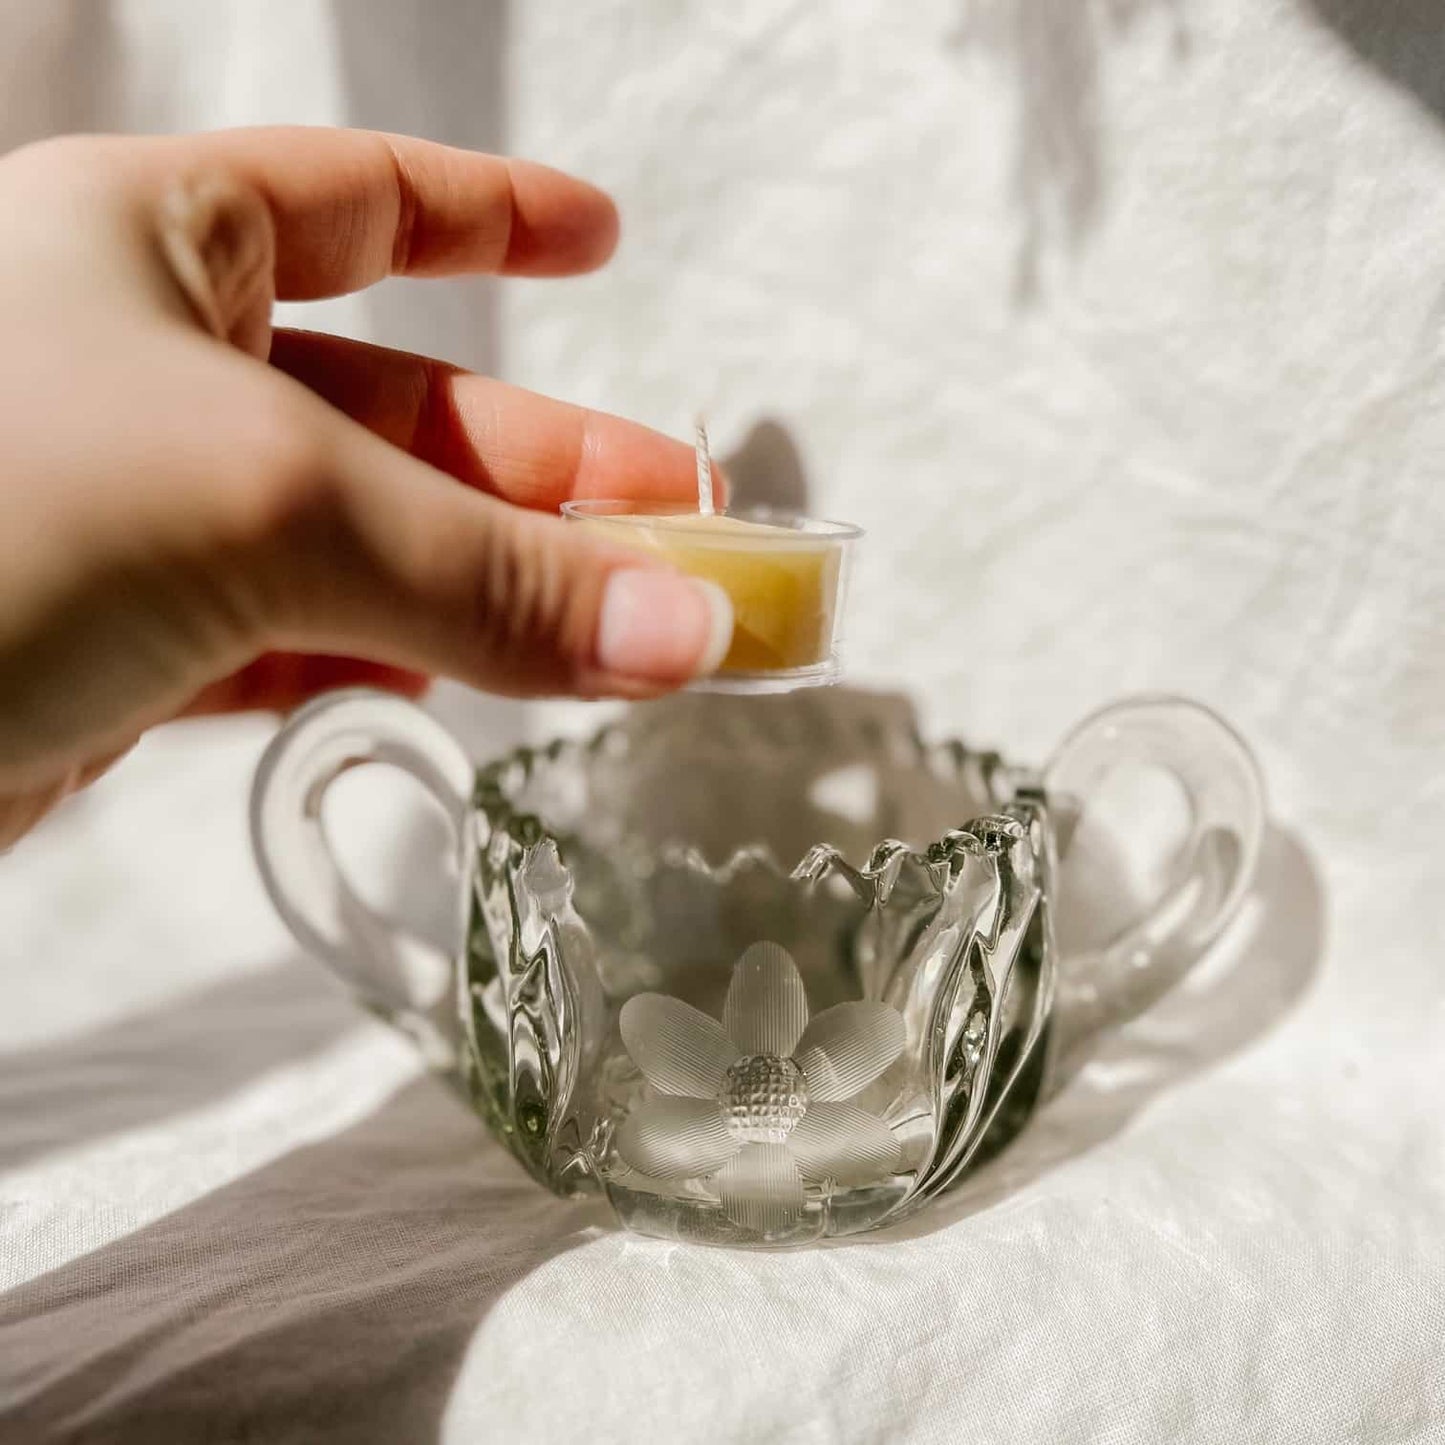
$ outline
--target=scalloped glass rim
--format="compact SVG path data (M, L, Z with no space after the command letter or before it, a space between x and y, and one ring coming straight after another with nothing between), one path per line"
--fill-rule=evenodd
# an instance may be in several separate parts
M893 741L907 749L914 762L944 782L956 780L970 767L977 773L974 785L992 806L919 846L888 837L876 844L865 861L856 864L830 845L814 844L791 867L765 846L744 845L720 859L708 859L698 848L675 841L661 850L715 881L725 882L742 869L761 867L783 880L817 884L830 872L841 874L860 897L876 898L878 886L890 891L901 867L908 864L927 873L940 867L947 871L959 855L997 852L1019 837L1020 819L1007 809L1022 801L1038 801L1038 780L1035 771L1008 764L996 750L971 748L958 739L930 742L913 726L896 730ZM543 747L521 746L477 769L470 803L487 817L489 825L525 849L562 840L567 830L517 803L519 794L532 783L539 769L583 763L598 754L646 746L626 720L610 722L585 737L554 739ZM766 723L758 718L753 725L766 729Z

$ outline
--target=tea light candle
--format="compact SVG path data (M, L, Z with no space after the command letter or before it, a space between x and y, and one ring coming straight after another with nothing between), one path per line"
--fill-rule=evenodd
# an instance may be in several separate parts
M736 514L665 504L607 500L564 503L568 518L623 543L658 554L678 570L719 584L732 600L735 620L732 642L715 679L699 685L738 691L774 691L836 680L838 669L835 655L847 550L860 534L856 527L767 510ZM705 431L699 426L699 498L711 501L711 472L707 463Z
M685 514L633 518L628 538L632 544L659 553L678 570L717 583L733 603L735 622L732 642L721 666L722 671L775 671L823 664L831 656L842 562L842 543L832 539L815 540L793 528L725 514Z

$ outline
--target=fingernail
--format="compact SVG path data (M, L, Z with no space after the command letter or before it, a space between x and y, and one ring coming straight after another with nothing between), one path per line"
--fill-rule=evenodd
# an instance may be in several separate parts
M662 570L624 569L612 572L603 592L596 641L598 663L605 671L656 681L675 681L711 673L721 664L732 638L734 612L728 595L712 582Z

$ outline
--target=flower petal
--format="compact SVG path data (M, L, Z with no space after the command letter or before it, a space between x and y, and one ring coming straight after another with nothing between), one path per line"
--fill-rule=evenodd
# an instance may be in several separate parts
M888 1068L903 1050L906 1029L899 1011L878 1001L859 1000L835 1005L815 1017L803 1032L794 1057L806 1076L809 1094L813 1101L835 1101L851 1098Z
M720 1089L726 1070L741 1054L716 1020L678 999L654 993L636 994L623 1005L618 1023L627 1052L652 1085L661 1093L711 1099Z
M798 1219L802 1212L804 1203L802 1184L797 1166L787 1146L779 1144L748 1144L718 1172L717 1180L724 1209L729 1218L742 1227L762 1235L776 1234Z
M761 941L750 946L735 964L723 1014L723 1028L745 1054L770 1054L786 1057L791 1054L808 1020L808 1007L805 989L797 968L787 950L775 942Z
M846 1102L813 1103L787 1140L804 1180L817 1181L827 1177L842 1185L862 1185L896 1174L902 1151L894 1134L877 1116Z
M716 1101L668 1096L646 1100L631 1111L615 1137L618 1151L628 1165L656 1179L685 1179L711 1175L738 1151L741 1145L729 1134Z

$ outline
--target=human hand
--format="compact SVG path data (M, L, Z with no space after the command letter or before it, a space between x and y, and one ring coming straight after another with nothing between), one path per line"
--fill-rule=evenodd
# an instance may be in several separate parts
M731 609L720 591L544 515L572 496L685 499L696 495L691 449L617 418L558 403L430 360L314 333L271 329L272 299L309 299L361 289L389 274L565 275L602 265L617 240L616 212L605 194L554 171L398 137L320 129L272 129L165 138L62 138L0 159L0 533L0 847L14 840L60 798L91 780L152 725L177 716L252 708L284 709L327 687L362 681L414 693L435 673L508 694L653 695L718 665L731 634Z

